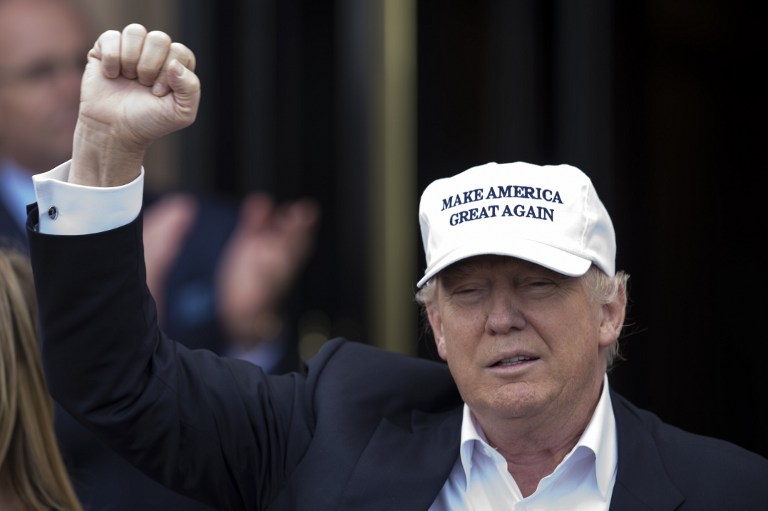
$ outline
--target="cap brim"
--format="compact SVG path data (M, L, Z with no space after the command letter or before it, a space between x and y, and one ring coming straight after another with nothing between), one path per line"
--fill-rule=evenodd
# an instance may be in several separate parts
M419 289L440 271L457 262L471 257L483 255L497 255L515 257L542 266L559 273L570 276L580 276L586 273L591 265L592 261L546 244L526 239L509 240L505 243L500 243L499 239L494 239L487 243L463 243L427 268L424 275L416 284Z

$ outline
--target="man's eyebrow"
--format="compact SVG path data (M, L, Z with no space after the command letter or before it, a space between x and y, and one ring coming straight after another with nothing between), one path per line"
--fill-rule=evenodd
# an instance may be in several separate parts
M472 274L480 265L475 261L470 260L466 261L462 261L449 266L440 272L440 278L444 285L451 285L457 281L472 275Z

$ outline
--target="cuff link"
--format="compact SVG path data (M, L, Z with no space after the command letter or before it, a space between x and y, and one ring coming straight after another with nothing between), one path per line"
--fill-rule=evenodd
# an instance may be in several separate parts
M57 207L55 206L51 206L48 210L48 217L52 220L56 220L56 217L57 219L59 213Z

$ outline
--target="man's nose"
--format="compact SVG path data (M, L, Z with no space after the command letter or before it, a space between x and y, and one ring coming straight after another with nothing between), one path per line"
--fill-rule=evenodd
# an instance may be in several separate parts
M495 335L508 333L513 330L523 328L526 323L525 317L515 300L513 294L507 290L500 290L493 293L490 302L486 320L486 327L490 333Z

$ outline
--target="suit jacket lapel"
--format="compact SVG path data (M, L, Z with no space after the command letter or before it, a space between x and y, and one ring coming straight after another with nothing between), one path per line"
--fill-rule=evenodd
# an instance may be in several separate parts
M444 484L458 456L462 413L461 406L442 414L413 414L410 424L402 424L385 418L379 424L362 455L344 493L341 509L397 511L423 511L429 508Z
M462 409L458 407L448 413L432 415L421 414L413 416L409 424L385 418L381 421L360 458L343 496L341 509L351 509L371 511L411 510L422 511L429 508L444 484L459 454L459 449ZM678 508L684 498L667 476L654 438L623 398L611 392L617 427L618 457L617 477L610 506L610 511L671 511Z

